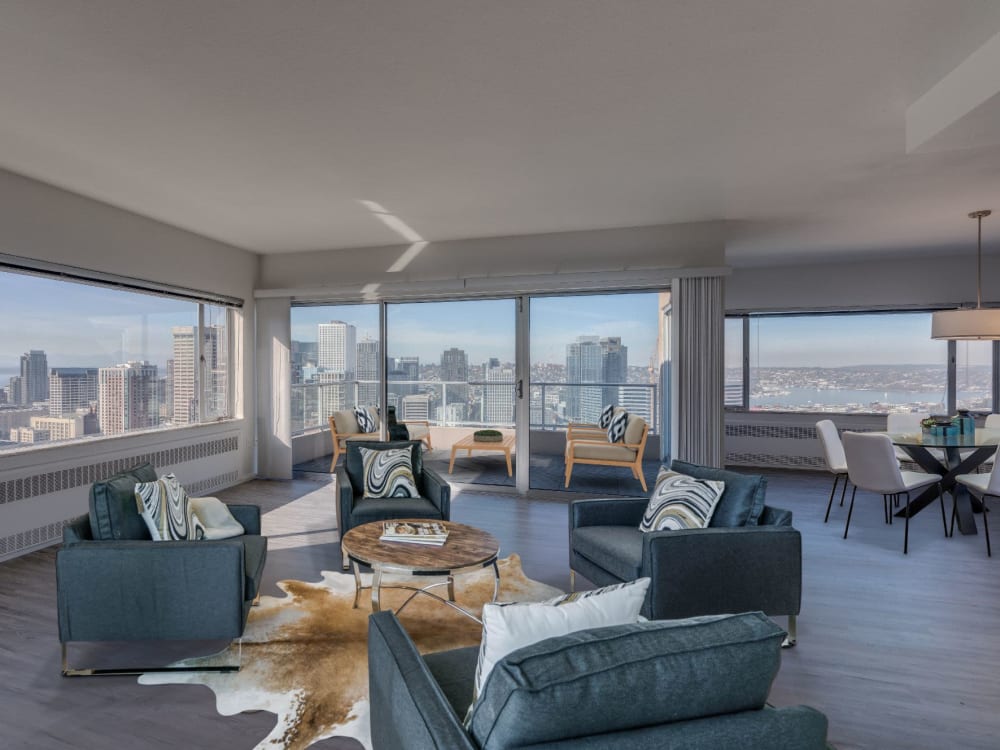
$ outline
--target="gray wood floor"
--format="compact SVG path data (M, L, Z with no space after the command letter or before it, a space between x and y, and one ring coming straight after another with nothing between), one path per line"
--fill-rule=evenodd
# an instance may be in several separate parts
M849 538L841 539L846 508L835 508L829 524L822 523L829 483L825 475L794 472L769 473L769 504L791 509L804 540L804 599L797 647L786 652L770 698L777 706L804 702L826 712L831 722L830 740L839 748L994 749L1000 747L1000 557L987 559L983 536L944 538L935 505L912 520L909 556L902 556L902 524L883 525L880 498L859 494ZM0 748L252 748L269 730L274 718L264 712L225 718L216 714L212 692L200 686L143 687L130 677L61 679L55 612L54 550L45 550L0 565ZM263 592L279 595L275 582L283 578L316 579L321 569L336 569L339 558L331 484L298 479L291 482L254 481L221 494L225 500L257 502L265 512L265 532L272 538ZM499 538L504 550L520 552L527 574L553 585L568 587L565 503L518 499L467 491L455 498L453 519L487 528ZM77 646L71 654L79 662L108 657L101 647ZM314 747L358 748L353 741L329 740Z

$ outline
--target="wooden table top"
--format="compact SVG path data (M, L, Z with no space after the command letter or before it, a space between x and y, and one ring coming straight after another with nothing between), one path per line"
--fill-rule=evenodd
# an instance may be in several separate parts
M464 450L474 449L493 450L508 450L514 448L515 436L511 434L504 435L502 441L476 441L472 433L453 444L453 449Z
M353 528L346 533L341 541L342 549L352 558L365 564L387 566L412 572L443 573L476 565L487 565L495 559L499 552L499 541L487 532L467 525L446 521L434 521L447 527L449 533L446 542L441 546L426 545L404 542L384 542L379 539L383 530L383 521L376 521ZM394 521L427 522L432 519L393 519Z

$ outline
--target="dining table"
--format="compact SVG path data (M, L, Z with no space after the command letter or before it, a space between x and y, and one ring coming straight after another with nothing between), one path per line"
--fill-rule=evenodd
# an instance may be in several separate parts
M925 508L938 498L940 492L950 492L954 499L958 528L963 535L978 534L974 514L983 510L982 502L970 494L965 486L956 482L957 476L974 472L977 468L995 456L1000 445L1000 429L977 428L971 432L950 435L934 434L928 431L897 433L887 433L894 444L900 448L924 471L942 475L940 490L937 484L930 485L905 508L898 511L895 515L900 518L911 517Z

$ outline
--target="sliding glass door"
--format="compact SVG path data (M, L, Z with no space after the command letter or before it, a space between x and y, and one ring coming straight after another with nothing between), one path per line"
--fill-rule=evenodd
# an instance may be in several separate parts
M398 419L419 430L426 425L431 435L431 450L424 455L424 462L455 483L514 486L516 466L515 437L515 406L517 395L515 344L516 303L513 299L405 303L389 303L386 307L386 334L388 407L395 407Z

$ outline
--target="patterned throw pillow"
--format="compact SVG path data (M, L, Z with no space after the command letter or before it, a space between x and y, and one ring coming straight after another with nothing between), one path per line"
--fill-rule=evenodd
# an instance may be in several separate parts
M658 474L655 486L639 527L644 532L698 528L707 528L725 488L725 482L699 479L662 468Z
M374 418L366 406L355 406L354 413L358 423L360 432L363 433L370 433L375 432L376 427Z
M419 497L412 467L412 448L408 446L404 448L380 450L359 447L363 462L364 484L364 498L402 498Z
M466 717L467 724L471 720L472 710L494 666L506 656L514 651L547 638L555 637L585 629L633 623L637 621L651 579L644 577L633 581L608 586L594 590L566 594L540 603L487 603L482 608L483 631L474 685L473 703Z
M609 442L614 443L624 442L624 439L629 417L628 412L624 410L619 410L613 416L610 423L607 428L607 433Z
M600 415L597 425L603 429L609 428L615 411L615 404L610 404L605 406Z
M204 539L205 529L195 513L187 494L173 473L162 476L154 482L137 483L134 490L138 508L150 532L152 539L156 541Z

